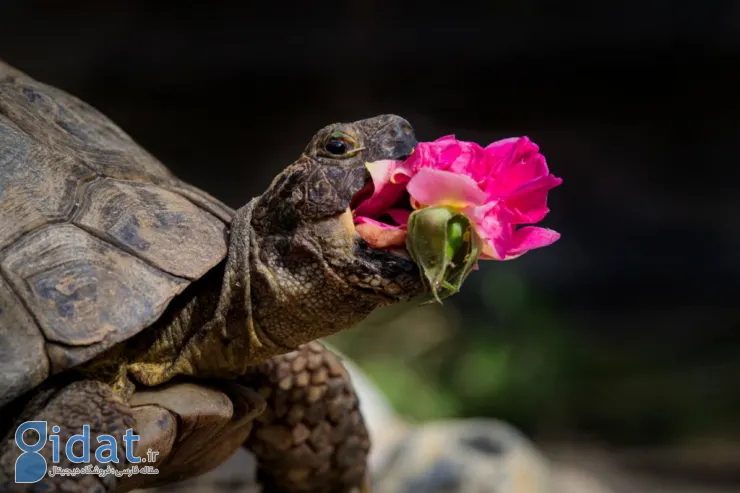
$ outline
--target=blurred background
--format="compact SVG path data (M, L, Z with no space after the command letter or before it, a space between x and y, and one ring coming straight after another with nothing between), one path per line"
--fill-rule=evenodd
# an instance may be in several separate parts
M261 192L280 169L294 160L316 129L336 121L350 121L392 111L411 121L421 141L449 134L484 144L506 136L527 135L540 145L553 173L564 178L564 184L550 193L551 212L544 224L562 233L559 243L507 263L487 263L470 277L462 293L441 306L397 307L376 314L361 327L331 339L371 375L403 414L415 420L488 415L514 423L557 460L572 461L599 471L615 488L628 483L634 491L740 492L740 237L737 144L739 134L740 3L701 2L701 8L682 8L667 0L604 2L491 1L480 4L360 1L324 3L247 2L29 1L0 1L0 57L40 80L71 92L97 107L183 178L237 207Z

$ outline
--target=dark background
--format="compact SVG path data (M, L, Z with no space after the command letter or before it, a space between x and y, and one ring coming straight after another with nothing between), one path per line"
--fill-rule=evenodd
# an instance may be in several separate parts
M126 1L0 2L0 57L36 78L69 91L99 108L178 174L237 208L262 191L281 168L293 161L315 130L327 124L392 112L410 119L422 141L451 133L483 144L508 136L527 135L540 145L554 173L565 181L549 195L552 212L544 224L563 233L558 244L507 263L487 263L444 308L399 309L335 340L373 375L402 412L419 419L488 414L509 420L539 440L597 441L613 447L649 447L740 442L740 307L740 221L738 157L740 82L740 3L702 2L689 9L671 1L555 2L528 0L479 3L387 2L266 2L250 6L217 2L129 2Z

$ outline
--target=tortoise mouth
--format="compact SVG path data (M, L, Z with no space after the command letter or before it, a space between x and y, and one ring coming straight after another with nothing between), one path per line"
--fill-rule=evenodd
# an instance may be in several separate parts
M398 163L398 161L385 160L367 164L371 177L362 189L355 194L350 202L350 208L356 232L373 248L394 251L407 256L406 245L408 219L413 210L411 199L404 184L391 183L382 168L389 169L389 163Z
M393 209L369 216L359 216L356 212L356 208L351 206L355 230L372 248L386 250L409 257L406 247L407 229L407 219L413 210L407 193L398 203L394 204ZM367 193L364 189L355 196L357 207L363 203L363 196Z
M357 192L352 198L350 202L350 208L353 212L357 210L363 203L372 197L375 192L375 187L372 179L368 179L364 187Z
M410 255L406 245L407 235L407 222L412 210L410 198L405 189L399 195L398 200L394 200L389 208L382 208L371 214L365 215L368 209L361 206L375 195L375 186L371 180L366 186L355 194L348 209L347 219L353 229L358 240L356 254L374 267L380 277L398 284L402 288L396 292L390 292L380 286L366 289L380 295L390 302L410 299L422 292L424 287L419 274L419 268Z

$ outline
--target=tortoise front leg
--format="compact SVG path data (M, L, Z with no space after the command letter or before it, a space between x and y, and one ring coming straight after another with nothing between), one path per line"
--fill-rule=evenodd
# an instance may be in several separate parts
M258 390L267 400L267 410L257 418L245 447L258 457L258 479L265 491L292 493L304 492L317 493L344 493L369 491L367 464L370 447L369 435L359 408L359 403L348 374L336 355L317 342L311 342L290 353L274 357L253 369L246 378L250 387Z
M21 423L28 421L46 421L47 443L34 455L36 470L43 470L45 460L47 470L55 466L66 468L85 467L84 463L78 464L72 463L64 452L68 440L74 435L82 434L84 425L89 425L90 447L90 463L104 469L110 466L119 471L130 467L124 447L123 436L127 430L134 427L134 419L130 409L113 391L110 386L94 380L83 380L67 384L47 385L35 393L27 402L14 404L22 408L18 414L19 418L15 424L0 421L2 426L11 425L6 435L0 443L0 492L55 492L59 491L75 493L114 492L120 480L113 473L102 476L90 474L67 476L45 474L37 483L16 483L16 462L22 453L15 441L16 431ZM102 464L95 459L99 444L96 437L105 434L114 437L119 462ZM24 433L24 443L33 447L39 440L38 431ZM59 437L59 463L53 463L52 434ZM73 451L79 457L82 452L79 441L73 445ZM21 459L20 464L30 465L28 459ZM105 459L111 451L100 452ZM25 481L37 478L25 477Z
M155 450L160 453L153 465L159 470L158 474L133 476L125 481L116 493L123 493L135 488L148 488L162 486L200 475L211 470L229 458L247 438L252 428L254 417L262 413L266 402L255 391L230 382L223 382L217 386L186 383L170 383L156 388L136 390L130 401L137 426L141 434L140 455L145 455L147 450Z

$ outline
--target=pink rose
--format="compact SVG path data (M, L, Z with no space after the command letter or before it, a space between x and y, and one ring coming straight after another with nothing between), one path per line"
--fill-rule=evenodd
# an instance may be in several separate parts
M539 153L539 147L526 137L513 138L497 141L484 148L475 143L459 141L451 135L429 142L420 143L406 161L380 161L368 164L374 186L374 193L353 210L358 232L376 247L403 246L405 239L405 230L411 210L431 206L446 206L459 211L470 219L483 242L482 259L507 260L515 258L533 249L548 246L559 239L559 233L545 228L521 225L538 223L548 214L547 192L562 183L562 179L550 174L544 156Z

